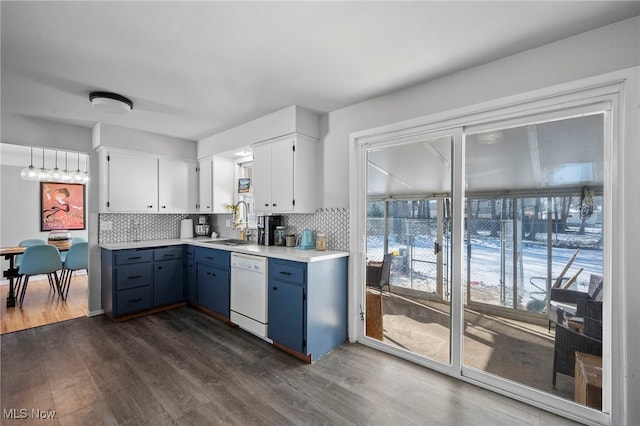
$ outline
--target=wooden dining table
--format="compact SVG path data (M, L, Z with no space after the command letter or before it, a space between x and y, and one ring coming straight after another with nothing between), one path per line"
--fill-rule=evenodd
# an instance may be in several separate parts
M0 255L9 261L9 266L3 273L3 277L9 280L9 290L7 294L6 304L6 308L15 307L15 300L16 298L14 285L15 283L15 279L19 277L18 269L15 265L15 260L16 256L23 254L28 247L20 246L16 246L14 247L6 247L0 248ZM71 240L65 240L63 241L50 241L49 244L56 246L59 251L68 251L71 246Z

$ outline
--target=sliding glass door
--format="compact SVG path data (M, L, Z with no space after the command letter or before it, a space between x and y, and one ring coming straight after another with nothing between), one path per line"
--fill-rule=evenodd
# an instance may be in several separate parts
M611 145L610 102L597 102L529 115L514 114L486 124L476 119L473 125L440 130L434 124L359 139L361 206L358 211L367 219L358 228L362 236L362 316L364 342L457 377L506 391L511 395L549 405L585 418L592 412L608 413L610 390L610 323L607 296L611 291L610 272L606 269L608 189L605 154Z
M451 363L451 226L450 211L452 136L443 136L368 150L367 156L366 287L366 334L393 346L445 364Z

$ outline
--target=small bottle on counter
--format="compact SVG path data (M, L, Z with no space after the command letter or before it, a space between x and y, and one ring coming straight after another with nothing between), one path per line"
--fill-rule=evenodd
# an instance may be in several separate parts
M317 233L316 238L316 250L321 251L323 251L327 249L327 241L326 234L324 233Z

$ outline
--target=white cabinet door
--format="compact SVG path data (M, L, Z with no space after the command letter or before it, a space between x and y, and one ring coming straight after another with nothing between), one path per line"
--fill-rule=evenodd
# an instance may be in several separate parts
M256 212L269 213L272 211L271 201L272 173L271 147L270 144L262 144L253 147L253 166L252 175L253 177L252 182L254 198L254 207Z
M271 207L273 212L282 213L294 212L294 207L293 203L294 197L294 139L290 138L271 143Z
M196 163L180 159L162 158L158 159L158 212L163 213L177 213L192 212L197 210L198 178Z
M228 214L230 211L227 206L233 204L234 200L234 189L238 190L234 186L234 163L232 159L218 157L214 157L213 162L212 177L213 175L212 208L212 213L221 214Z
M234 165L233 160L220 157L215 157L211 158L200 160L199 184L199 207L198 211L201 213L208 213L225 214L230 212L227 206L233 204L233 196L234 180L233 169Z
M213 164L213 160L210 158L199 161L199 202L198 200L199 207L199 212L206 213L211 213L213 210L212 198Z
M254 155L253 170L253 188L255 211L262 213L314 213L316 209L317 191L316 182L317 140L301 135L283 137L278 140L252 146Z
M110 151L107 155L107 165L108 173L107 192L106 211L111 212L156 212L158 199L157 162L156 157Z

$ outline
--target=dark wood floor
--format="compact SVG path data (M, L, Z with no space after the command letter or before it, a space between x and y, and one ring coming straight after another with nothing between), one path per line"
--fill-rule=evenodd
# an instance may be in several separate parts
M1 352L1 394L2 424L141 425L289 425L311 424L350 425L559 425L575 423L358 344L346 344L309 366L248 333L230 327L191 308L185 307L116 324L102 316L77 319L0 336ZM33 419L33 409L56 411L52 420ZM26 413L26 420L7 420L12 408L17 416Z

